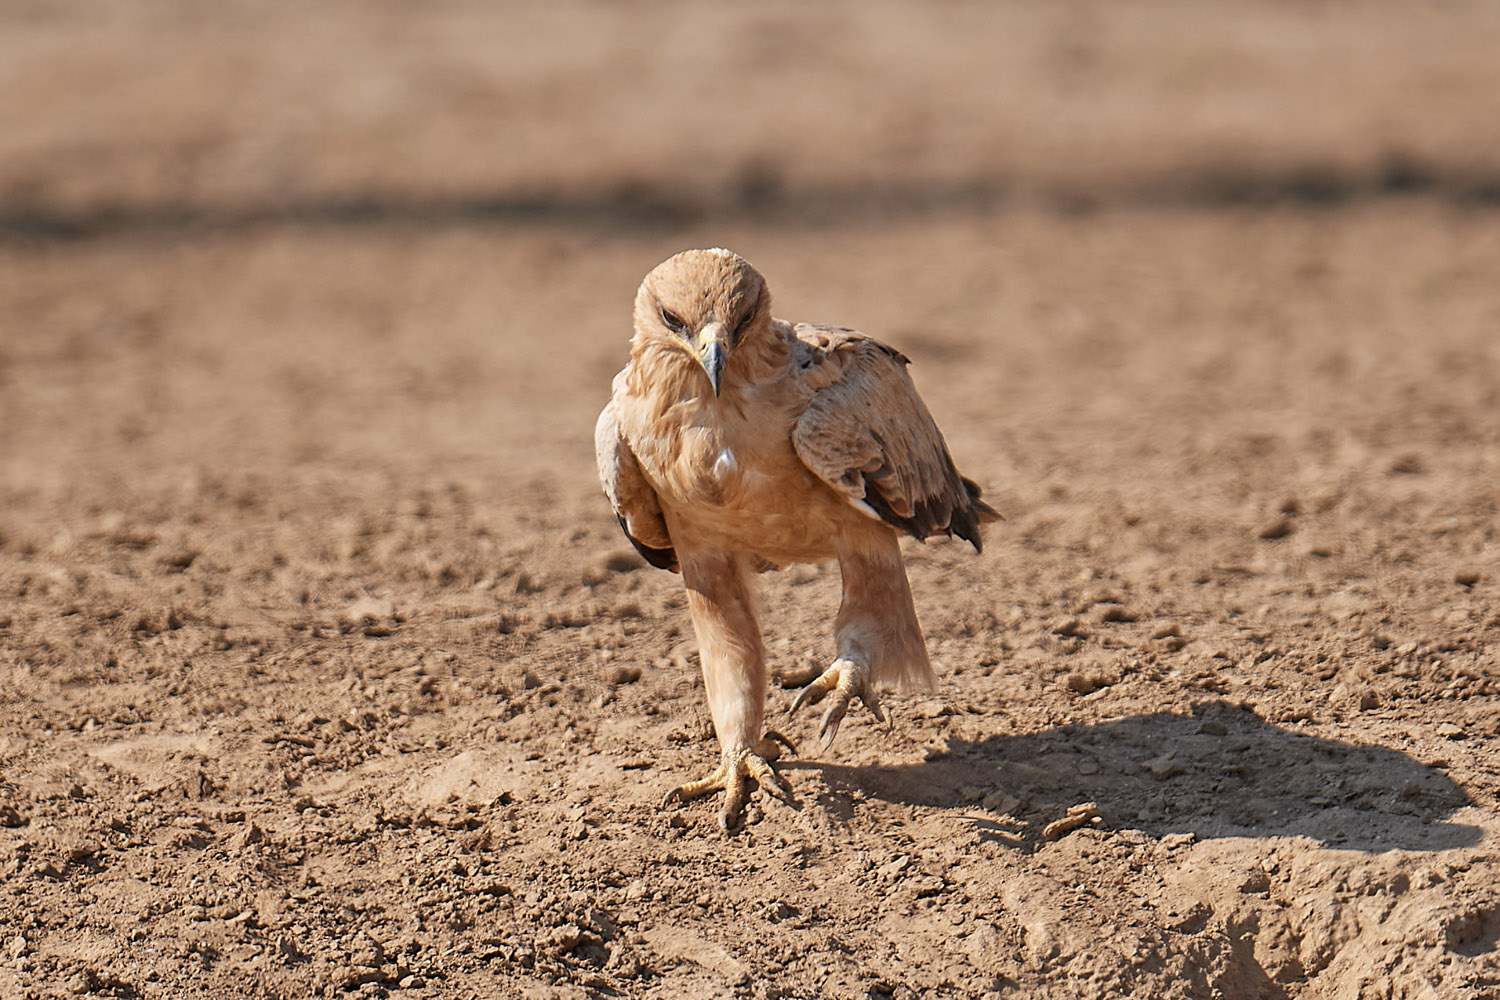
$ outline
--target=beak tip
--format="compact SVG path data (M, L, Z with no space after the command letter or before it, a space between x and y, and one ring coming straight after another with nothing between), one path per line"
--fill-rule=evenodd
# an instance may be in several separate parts
M700 360L707 375L716 398L721 394L724 372L727 365L727 358L721 344L713 343L708 348L704 354L700 356Z

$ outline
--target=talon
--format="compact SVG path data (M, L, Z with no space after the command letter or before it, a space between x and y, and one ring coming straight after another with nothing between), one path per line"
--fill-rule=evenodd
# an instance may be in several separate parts
M827 709L820 723L819 730L819 737L822 741L825 749L831 747L847 711L848 701L842 699L837 701Z
M821 676L800 691L788 711L788 717L792 716L804 705L815 704L821 701L829 691L833 688L835 681L830 680L825 683L826 674Z
M767 761L753 755L746 759L750 774L761 788L785 803L792 804L792 794L790 786L774 769Z
M747 795L746 785L743 780L730 782L726 790L725 801L718 816L719 826L723 832L728 833L739 827Z
M748 781L753 780L768 794L788 804L794 803L790 786L775 770L771 763L779 753L776 740L792 748L786 738L769 731L754 751L744 747L726 754L719 767L708 777L682 785L667 792L659 807L665 809L675 801L686 802L714 791L725 791L725 799L717 817L720 828L727 834L739 828L742 814L749 797Z
M819 724L818 734L826 750L833 743L851 700L859 698L879 722L886 722L887 718L880 705L878 695L869 681L869 668L858 661L840 657L823 673L799 693L787 715L793 715L803 704L815 704L831 693L836 696L825 712Z
M785 747L793 756L797 756L798 752L794 744L785 736L774 730L767 730L764 735L761 748L763 756L769 760L774 758L770 757L765 751L769 748L774 750L777 743Z

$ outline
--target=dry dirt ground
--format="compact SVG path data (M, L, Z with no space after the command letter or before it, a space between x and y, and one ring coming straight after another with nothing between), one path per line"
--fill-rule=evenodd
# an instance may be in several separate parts
M1500 10L1488 4L1154 4L769 6L397 4L7 4L0 28L0 997L1091 997L1439 1000L1500 997L1500 117ZM591 425L624 354L635 283L672 250L716 243L736 247L766 272L781 316L858 326L901 347L961 466L1005 513L981 555L937 541L905 549L941 690L889 699L890 731L855 711L826 753L805 718L788 722L795 809L758 795L745 833L721 837L710 801L661 812L663 792L716 758L679 578L643 567L620 535L594 480ZM765 629L778 671L828 658L837 572L805 566L765 578Z

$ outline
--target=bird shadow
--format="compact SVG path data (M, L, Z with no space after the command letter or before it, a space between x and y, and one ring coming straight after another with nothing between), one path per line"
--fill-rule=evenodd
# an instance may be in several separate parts
M1321 738L1281 728L1234 704L1211 700L1194 705L1192 715L1154 713L1094 724L1075 724L1028 734L950 741L945 755L923 763L888 766L801 765L821 772L831 792L847 801L863 796L909 805L985 809L990 816L973 819L981 837L1018 846L1039 844L1041 826L1061 817L1072 804L1094 802L1105 827L1137 829L1155 837L1188 832L1200 839L1218 837L1304 836L1331 847L1377 853L1392 850L1438 851L1476 844L1483 834L1478 827L1446 821L1455 811L1475 803L1449 776L1397 750Z

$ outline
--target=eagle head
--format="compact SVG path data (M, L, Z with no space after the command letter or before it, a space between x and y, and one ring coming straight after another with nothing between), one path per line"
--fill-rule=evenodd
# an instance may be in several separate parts
M749 262L731 251L716 248L688 250L674 255L651 270L640 285L635 306L635 327L638 338L655 341L690 354L705 374L716 397L720 394L729 365L738 347L770 325L770 298L763 277Z

